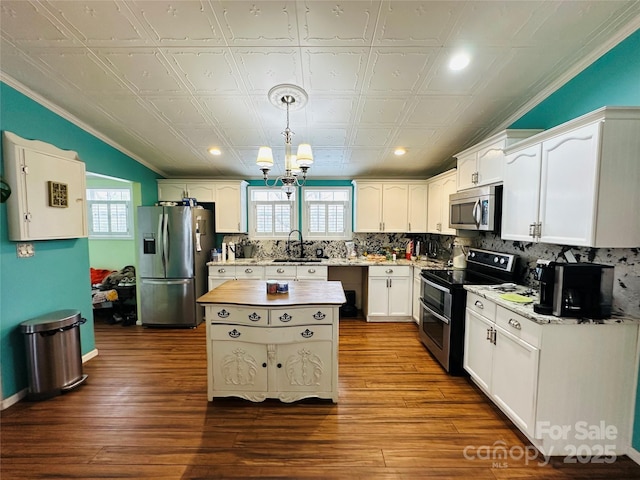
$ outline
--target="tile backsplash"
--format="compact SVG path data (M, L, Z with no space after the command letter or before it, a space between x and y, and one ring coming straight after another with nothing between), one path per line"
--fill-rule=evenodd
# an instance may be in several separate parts
M533 278L536 262L539 258L551 260L564 261L564 251L571 250L578 261L607 264L614 266L614 297L613 308L614 312L640 318L640 248L621 249L617 248L589 248L571 247L549 244L516 242L504 240L492 233L480 233L474 240L474 247L516 254L520 257L519 283L537 288L537 281ZM429 248L435 258L449 260L454 236L423 234L419 235L368 233L354 233L353 238L357 254L383 252L387 249L396 248L403 253L409 240L420 241L422 246L421 251L426 253ZM256 247L254 257L260 260L286 256L286 241L249 241L247 235L231 235L223 237L225 242L231 241L242 244L250 243ZM321 249L327 258L347 257L345 241L304 241L305 256L315 256L316 249ZM299 244L297 236L293 244L294 256L298 255Z

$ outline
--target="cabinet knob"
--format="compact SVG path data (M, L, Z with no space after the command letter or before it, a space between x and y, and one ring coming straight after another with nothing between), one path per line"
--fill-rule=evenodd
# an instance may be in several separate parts
M308 269L308 273L312 273L310 274L316 273L316 270L311 268L312 269Z
M521 325L520 322L512 318L508 320L508 322L510 326L511 326L516 329L519 330L521 329Z
M245 268L245 273L249 273L247 274L253 273L253 270L251 268L247 268L246 270Z
M481 302L482 301L476 300L474 304L477 307L481 309L485 308L484 307L483 303Z
M277 368L282 368L282 364L280 363L278 363L277 366Z
M389 274L393 273L393 269L388 269L384 272L388 274Z
M284 273L284 269L280 268L278 268L277 271L277 273Z
M266 368L267 367L267 363L265 362L263 362L262 365L263 368Z
M223 268L219 268L218 271L218 273L224 273L227 271Z

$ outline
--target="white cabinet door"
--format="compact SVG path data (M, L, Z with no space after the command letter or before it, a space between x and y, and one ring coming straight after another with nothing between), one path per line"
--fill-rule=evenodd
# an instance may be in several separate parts
M216 391L243 392L267 392L268 388L267 359L267 350L266 345L242 341L242 337L245 332L242 327L237 327L233 325L213 325L214 330L224 331L230 339L225 341L220 340L212 341L211 349L212 359L211 363L213 382L212 389ZM240 334L237 340L230 337Z
M428 202L427 229L428 233L441 233L442 229L442 214L441 216L442 208L443 191L442 182L434 181L428 184Z
M454 235L457 233L455 229L449 227L450 214L449 209L449 196L456 192L456 177L455 172L442 179L442 201L441 224L442 226L441 233L447 235Z
M477 186L481 186L498 183L503 181L504 158L504 151L505 139L481 149L477 154L477 171L476 182Z
M412 314L411 301L412 283L412 279L409 275L405 277L393 277L389 279L389 286L388 293L389 299L388 316L405 316L410 317Z
M368 308L367 310L368 316L387 316L389 308L388 283L388 277L372 277L370 276L368 280Z
M311 341L277 345L276 364L276 380L274 389L279 392L313 392L322 391L327 392L331 390L332 382L332 343L330 339L321 341ZM313 338L319 330L328 330L330 336L331 326L309 326L304 328L304 334Z
M233 183L215 184L215 214L216 232L233 233L247 233L246 198L246 182Z
M408 185L404 184L386 184L383 186L382 207L383 216L382 214L383 231L388 232L398 232L403 233L408 231Z
M503 206L501 236L504 239L528 242L534 241L532 234L532 226L537 222L538 214L540 179L540 166L541 148L538 143L522 150L515 151L507 155L505 164L503 194Z
M177 182L163 181L158 181L158 201L181 201L185 197L186 191L186 184L182 181Z
M539 349L530 345L507 332L500 327L496 327L496 342L493 354L493 373L491 381L491 389L494 400L518 426L530 435L534 435L535 425L535 411L538 387L538 371Z
M595 236L595 216L597 199L598 171L598 144L600 123L598 122L556 137L542 143L542 156L540 204L539 217L541 242L565 245L590 246Z
M355 202L356 206L355 219L355 226L354 231L359 232L378 232L382 231L382 184L364 184L356 183L356 188L355 193L356 197Z
M474 152L457 158L457 170L456 174L457 186L457 190L462 190L472 188L476 186L475 177L476 179L477 165L477 152Z
M213 183L206 183L186 183L186 193L189 198L195 198L199 203L206 202L215 202L215 189Z
M408 228L407 232L416 233L420 233L427 232L427 215L428 193L427 182L415 185L410 183L408 195L409 196L408 205Z
M464 352L464 358L463 365L465 369L485 392L490 394L491 390L493 362L493 345L490 339L492 338L492 331L495 327L495 324L482 316L468 309L467 308L466 313Z

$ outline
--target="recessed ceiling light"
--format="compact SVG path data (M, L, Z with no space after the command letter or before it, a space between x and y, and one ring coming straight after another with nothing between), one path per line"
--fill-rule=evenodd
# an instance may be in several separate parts
M470 61L470 56L464 52L460 52L451 57L449 64L449 69L456 71L461 70L465 68L469 65Z
M211 155L218 156L222 153L220 149L216 147L210 147L208 151Z
M401 156L405 154L406 152L407 151L403 148L401 147L394 150L394 154L397 156Z

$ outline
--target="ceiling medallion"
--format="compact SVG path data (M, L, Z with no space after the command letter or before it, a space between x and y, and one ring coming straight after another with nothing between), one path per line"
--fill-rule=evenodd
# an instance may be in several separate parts
M313 163L313 157L310 144L299 144L296 156L291 154L293 132L289 126L289 112L301 109L307 104L308 96L303 88L291 84L283 84L273 87L268 93L269 101L276 107L286 110L286 127L282 134L285 139L285 174L276 178L271 185L268 180L268 172L273 166L273 159L272 148L265 146L260 147L256 163L262 172L265 183L268 187L275 187L279 185L286 194L288 199L298 186L303 186L306 181L306 173ZM302 172L302 182L298 177Z

